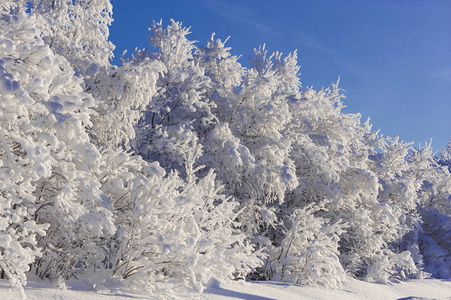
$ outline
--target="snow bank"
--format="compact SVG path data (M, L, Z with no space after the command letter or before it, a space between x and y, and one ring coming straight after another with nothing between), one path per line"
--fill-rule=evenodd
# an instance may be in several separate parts
M174 290L174 295L165 299L229 300L233 299L260 300L280 299L287 300L320 300L324 299L345 300L361 299L374 300L381 299L385 300L398 299L410 300L419 299L427 300L434 299L451 299L451 281L434 279L414 280L404 282L385 284L370 283L348 278L341 289L337 290L294 285L280 282L229 282L225 284L216 284L205 290L203 294L199 294L192 290L184 289ZM66 289L57 289L48 284L31 282L25 288L26 293L29 300L109 300L152 299L162 299L121 289L94 291L85 284L77 281L69 281ZM5 300L17 300L17 295L10 288L8 282L0 280L0 299Z

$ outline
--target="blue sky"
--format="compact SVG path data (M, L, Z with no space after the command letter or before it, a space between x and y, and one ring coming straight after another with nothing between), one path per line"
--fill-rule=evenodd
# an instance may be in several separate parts
M436 152L446 145L451 137L451 1L447 0L309 0L280 0L276 1L254 0L170 0L162 1L140 0L112 0L114 22L110 30L110 40L116 45L115 56L119 56L125 48L132 52L135 47L148 49L148 28L153 21L162 19L164 24L168 24L170 18L183 22L184 26L191 27L190 39L199 41L196 46L205 45L213 32L223 40L230 36L227 46L232 47L231 54L242 55L239 62L248 67L248 57L253 54L253 49L265 43L269 52L280 51L286 54L297 49L303 87L313 87L318 89L341 77L340 86L346 91L345 112L362 114L363 120L370 116L373 129L379 129L384 136L398 135L402 140L414 142L414 146L423 145L433 137L433 147Z

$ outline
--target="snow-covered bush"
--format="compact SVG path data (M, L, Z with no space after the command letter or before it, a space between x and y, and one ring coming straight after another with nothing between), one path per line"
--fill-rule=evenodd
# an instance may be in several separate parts
M436 159L429 144L421 149L412 151L409 156L409 161L412 166L412 174L416 180L417 186L417 192L420 203L418 210L421 216L422 224L418 239L421 253L424 258L424 270L437 278L451 278L451 255L450 251L451 247L451 176L448 166L443 163L444 155L446 148L441 153L441 162L438 164Z
M154 290L160 288L162 283L168 283L170 279L180 283L194 285L200 292L210 279L242 278L260 263L253 252L253 247L244 241L244 235L237 229L239 225L235 220L238 213L237 203L221 194L222 187L216 187L213 172L201 179L194 182L186 182L180 178L176 172L165 175L165 171L156 163L146 163L138 157L131 157L125 153L110 152L104 155L106 169L101 173L102 188L112 201L117 214L116 224L119 231L114 241L117 247L112 266L114 275Z
M345 279L345 272L339 261L339 249L338 251L340 236L346 226L338 222L331 224L322 218L314 215L319 210L319 206L311 204L301 209L296 209L290 217L291 228L285 232L285 236L280 245L273 250L265 266L265 272L269 279L299 284L312 285L316 286L319 285L338 288Z
M424 257L424 271L430 273L433 277L447 279L451 278L451 255L450 251L451 247L451 216L440 213L437 209L429 208L424 211L422 215L424 223L423 228L424 232L420 236L420 248Z

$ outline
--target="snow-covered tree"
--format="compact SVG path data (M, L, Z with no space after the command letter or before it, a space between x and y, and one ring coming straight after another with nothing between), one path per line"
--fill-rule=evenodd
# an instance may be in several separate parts
M158 90L156 95L147 106L146 111L137 126L137 135L134 148L136 152L147 160L157 160L166 169L177 169L185 176L189 177L193 175L193 170L187 169L195 165L202 153L202 148L198 141L204 137L207 127L215 119L210 110L214 104L205 97L205 88L209 83L209 78L204 75L204 70L195 64L193 57L194 48L193 43L186 38L190 28L185 28L179 23L172 20L165 30L161 22L152 24L152 33L149 37L151 45L159 49L150 57L163 63L165 68L157 82Z
M298 69L296 65L296 54L291 54L282 62L280 53L275 53L267 57L267 52L264 46L255 51L256 58L251 60L252 68L248 69L241 85L242 89L240 93L239 102L234 102L229 122L233 132L241 138L242 142L258 162L254 172L246 184L253 187L248 196L262 203L283 202L285 192L296 187L298 182L294 173L294 165L288 155L290 147L290 141L283 136L282 131L291 119L288 102L293 93L297 91L299 82L295 82L293 85L285 84L286 73L296 78Z
M114 45L108 40L109 34L109 30L108 26L112 24L112 6L109 0L92 0L88 1L82 0L18 0L30 10L31 14L37 14L43 17L43 21L38 24L40 32L39 35L52 50L54 53L65 57L77 74L82 75L87 89L105 76L105 73L109 67L109 63L113 56Z
M217 179L225 186L225 192L239 199L245 199L250 195L245 191L250 188L249 183L249 178L255 171L255 158L243 143L241 137L231 127L230 122L234 120L231 117L240 98L240 87L246 70L238 62L236 56L232 56L229 52L231 48L225 47L225 43L218 39L214 40L214 33L206 47L198 47L195 54L196 63L205 70L205 74L210 79L210 83L206 90L205 95L216 105L211 109L218 121L208 132L205 137L201 142L204 150L203 156L200 159L201 163L208 168L214 168L217 175Z
M147 107L157 93L157 82L165 68L162 62L155 60L150 60L149 57L142 59L143 53L138 53L133 59L123 60L121 66L117 67L111 67L106 76L90 87L89 92L97 100L96 115L92 119L93 126L89 131L93 141L96 145L102 149L113 149L120 148L125 150L131 149L135 143L136 133L135 128L143 117Z
M451 140L450 140L445 148L442 149L439 155L439 163L446 166L451 170Z
M340 236L340 260L345 270L354 276L370 280L385 281L391 276L397 276L400 272L396 260L384 260L392 255L389 244L399 239L404 233L398 219L399 208L380 196L380 179L373 166L372 158L382 144L382 140L372 131L368 122L361 123L359 115L345 114L340 111L342 107L340 90L335 83L331 89L316 91L312 89L304 90L291 104L293 119L284 134L292 141L291 156L295 164L299 187L287 195L285 206L288 210L304 206L310 203L319 203L328 202L322 216L334 223L341 219L347 224L347 228ZM414 270L406 273L415 272L415 266L411 264L406 267ZM398 159L405 159L406 153ZM384 257L383 264L379 257ZM381 155L385 155L383 150Z
M21 259L10 272L12 262L5 261L5 268L11 281L15 273L23 280L24 265L32 264L33 269L42 277L69 277L97 265L102 258L101 238L113 234L115 230L107 199L103 196L95 173L100 163L100 154L90 140L84 128L90 125L90 115L94 112L89 108L94 104L93 98L83 92L83 81L77 77L65 58L53 53L40 36L39 28L45 21L40 14L26 14L24 10L15 8L2 10L0 33L2 40L1 56L4 88L2 95L4 108L2 112L2 159L4 167L2 171L6 186L2 187L6 220L1 231L10 232L16 231L16 259ZM18 251L20 243L24 249L33 249L30 253ZM37 258L37 248L42 250L42 256ZM11 246L15 244L11 241L4 245ZM5 256L13 252L4 250ZM19 255L28 255L22 259Z

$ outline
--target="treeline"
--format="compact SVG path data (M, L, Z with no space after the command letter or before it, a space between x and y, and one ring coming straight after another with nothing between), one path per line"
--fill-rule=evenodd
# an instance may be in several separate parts
M157 294L167 292L167 285L183 283L202 291L210 280L246 279L255 280L278 280L292 283L338 287L347 275L367 281L387 282L390 278L403 279L427 276L451 278L451 177L449 172L451 144L436 159L429 144L418 150L396 138L384 137L356 114L343 114L342 94L337 82L325 89L301 88L296 51L284 57L281 53L268 54L264 46L255 51L250 68L243 67L221 40L212 37L205 47L197 47L187 37L189 29L172 20L168 26L154 22L149 39L153 50L136 50L134 54L122 57L120 66L111 65L114 47L108 39L108 27L112 21L112 7L109 0L76 1L19 0L0 3L0 268L15 288L21 292L28 276L34 275L52 280L108 278L146 288Z

